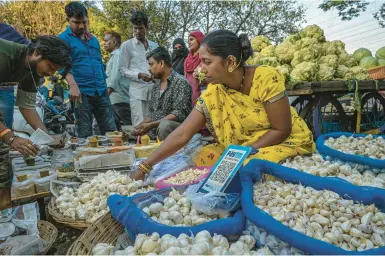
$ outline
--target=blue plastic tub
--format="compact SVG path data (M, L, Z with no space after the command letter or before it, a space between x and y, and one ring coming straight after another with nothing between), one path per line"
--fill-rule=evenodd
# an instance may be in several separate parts
M358 252L359 251L348 251L336 246L310 237L296 231L276 220L253 203L253 184L261 180L262 174L269 174L287 182L309 186L318 190L326 189L334 192L338 194L343 198L361 202L366 205L375 204L375 206L383 212L385 211L385 189L362 186L362 187L355 186L348 182L342 179L334 177L325 178L311 175L300 171L263 160L253 159L244 167L240 170L242 189L241 201L242 209L247 219L258 227L262 228L268 233L273 235L292 246L310 254L337 255L385 255L385 247Z
M325 141L329 138L338 138L342 136L351 137L351 136L356 137L365 137L369 135L365 134L357 134L351 133L337 132L335 133L331 133L322 135L317 139L316 144L317 149L320 154L329 156L334 157L346 162L351 162L370 166L374 168L385 169L385 160L381 160L358 155L347 154L343 152L336 150L325 145ZM381 137L385 138L385 136L377 135L372 135L374 138Z
M241 210L237 210L232 217L223 218L207 222L200 225L194 226L179 227L175 226L169 226L156 222L141 209L141 207L148 207L151 199L155 194L167 197L171 189L163 189L161 190L154 191L139 194L129 197L118 195L112 195L108 198L107 202L113 217L127 229L130 239L135 240L136 235L141 234L150 234L156 231L161 236L168 234L178 237L182 233L189 235L193 234L194 235L204 230L209 231L212 235L217 234L221 234L225 236L234 236L241 235L245 228L246 218ZM185 188L178 187L177 190L183 191Z

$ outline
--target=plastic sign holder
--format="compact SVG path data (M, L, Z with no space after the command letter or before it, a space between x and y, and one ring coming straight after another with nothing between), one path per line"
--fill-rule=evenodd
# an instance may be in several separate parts
M242 165L244 161L249 155L253 149L250 147L240 146L234 145L230 145L225 151L220 158L213 168L209 175L205 180L197 191L197 192L204 193L215 192L213 191L228 193L240 193L241 191L240 177L238 171Z

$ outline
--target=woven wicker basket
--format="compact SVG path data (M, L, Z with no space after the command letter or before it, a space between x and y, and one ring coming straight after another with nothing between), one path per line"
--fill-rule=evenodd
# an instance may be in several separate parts
M67 253L67 255L91 255L93 247L99 243L108 243L114 246L118 238L124 231L124 227L119 223L112 217L111 213L108 213L102 217L88 227L74 243L72 244Z
M52 246L56 239L58 234L58 231L54 225L49 222L41 220L39 220L37 225L38 227L39 232L39 236L47 242L47 246L48 247L44 248L44 252L40 255L44 255L47 254L47 253Z
M369 76L371 79L380 80L384 80L385 78L385 66L381 66L379 67L368 69Z
M72 227L79 230L83 230L87 228L89 225L89 223L88 223L83 220L74 220L70 218L63 216L59 211L55 205L55 199L56 198L52 197L48 205L48 211L49 213L56 222L63 224L63 225Z

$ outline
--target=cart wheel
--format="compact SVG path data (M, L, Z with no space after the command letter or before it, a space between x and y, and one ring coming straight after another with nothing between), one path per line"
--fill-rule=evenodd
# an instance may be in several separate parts
M316 138L322 134L333 132L344 131L347 129L348 125L347 117L341 104L335 97L331 96L317 96L312 100L305 106L300 114L300 116L304 119L308 126L312 131Z
M300 114L303 110L306 105L311 101L313 97L310 95L302 95L304 96L300 96L293 101L291 105L293 107L296 109L298 114Z
M381 127L385 125L385 98L380 94L376 92L372 92L364 95L361 102L362 102L361 124L360 124L362 132L367 131ZM355 119L357 122L357 111L355 111Z

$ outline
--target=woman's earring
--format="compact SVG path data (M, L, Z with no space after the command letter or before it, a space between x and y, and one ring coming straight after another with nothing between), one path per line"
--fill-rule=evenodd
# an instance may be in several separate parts
M235 70L232 68L228 68L228 72L231 73Z

